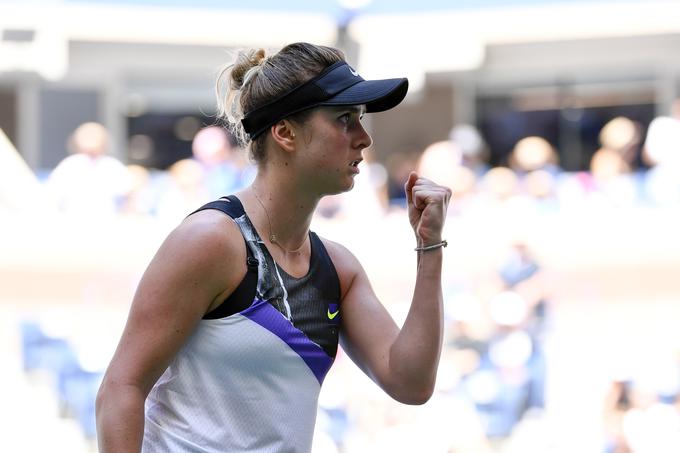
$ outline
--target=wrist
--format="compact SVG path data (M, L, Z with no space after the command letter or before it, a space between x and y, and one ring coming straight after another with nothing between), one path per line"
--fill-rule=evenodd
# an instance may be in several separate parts
M448 244L446 240L439 240L441 241L430 243L424 244L420 244L413 250L420 252L426 252L436 250L438 250L444 247L447 247Z
M426 237L416 237L418 247L429 246L435 244L441 243L443 240L441 235L436 235L438 236Z

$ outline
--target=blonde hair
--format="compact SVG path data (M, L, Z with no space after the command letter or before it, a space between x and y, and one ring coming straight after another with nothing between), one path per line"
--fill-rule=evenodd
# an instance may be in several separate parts
M254 49L239 52L234 63L223 66L218 76L216 86L218 109L218 118L224 122L229 130L242 146L249 147L252 160L260 162L265 158L265 142L268 134L264 134L252 142L243 128L241 121L246 114L270 102L282 94L298 86L317 75L327 67L339 61L344 61L344 54L338 49L301 42L288 45L273 55L267 56L264 49ZM295 120L303 121L306 111L293 116Z

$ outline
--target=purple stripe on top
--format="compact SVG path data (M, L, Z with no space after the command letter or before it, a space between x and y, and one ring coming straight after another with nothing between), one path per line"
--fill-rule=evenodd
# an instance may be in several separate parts
M240 313L242 315L268 330L280 338L294 350L305 362L316 377L320 384L322 383L333 362L332 358L328 356L320 346L310 340L302 331L298 329L277 310L267 302L256 298L254 303L248 308Z

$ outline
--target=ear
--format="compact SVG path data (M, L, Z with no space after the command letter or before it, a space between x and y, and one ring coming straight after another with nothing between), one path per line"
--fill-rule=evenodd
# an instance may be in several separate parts
M292 123L288 120L284 119L271 126L271 132L273 139L277 144L279 146L286 151L293 151L295 147L296 130Z

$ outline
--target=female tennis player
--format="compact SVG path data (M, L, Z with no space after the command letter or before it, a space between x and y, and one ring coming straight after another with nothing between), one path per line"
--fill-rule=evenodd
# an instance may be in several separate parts
M360 120L364 114L392 109L407 95L407 79L364 80L336 49L297 42L268 57L262 49L241 53L236 62L222 72L218 80L219 109L233 131L246 139L259 171L253 183L242 191L209 203L190 215L166 238L139 283L120 342L103 380L97 399L98 440L101 452L308 452L311 448L319 390L340 343L355 363L394 399L407 404L425 403L433 393L442 340L441 270L444 245L442 232L451 191L412 172L405 184L409 219L416 238L417 276L410 309L401 330L377 298L359 261L346 247L309 231L312 218L321 197L350 190L361 167L362 151L372 143ZM408 247L408 237L391 247Z

